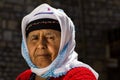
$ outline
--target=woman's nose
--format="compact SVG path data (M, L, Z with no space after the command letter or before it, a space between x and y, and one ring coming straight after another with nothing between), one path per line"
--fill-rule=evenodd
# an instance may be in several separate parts
M47 48L47 42L45 38L44 37L40 38L40 39L38 43L38 48L43 49Z

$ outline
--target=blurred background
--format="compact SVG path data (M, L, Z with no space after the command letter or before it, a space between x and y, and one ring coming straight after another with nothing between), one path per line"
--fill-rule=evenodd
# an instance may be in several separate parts
M0 80L15 80L16 76L20 73L28 68L28 67L21 55L21 21L23 17L24 16L33 10L34 8L43 3L48 3L52 6L54 7L63 9L66 13L73 21L76 27L76 46L75 50L79 53L79 60L84 62L92 66L99 74L99 80L120 80L120 29L120 0L0 0Z

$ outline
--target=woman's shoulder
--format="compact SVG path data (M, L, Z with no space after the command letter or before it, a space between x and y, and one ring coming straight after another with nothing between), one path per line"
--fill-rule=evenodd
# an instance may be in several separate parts
M81 67L75 67L77 68L73 68L69 71L67 73L64 78L64 80L96 80L95 76L94 75L91 71L92 70L87 69L89 68Z
M29 69L27 70L26 70L21 73L17 76L16 80L29 80L30 77L32 73L30 69Z

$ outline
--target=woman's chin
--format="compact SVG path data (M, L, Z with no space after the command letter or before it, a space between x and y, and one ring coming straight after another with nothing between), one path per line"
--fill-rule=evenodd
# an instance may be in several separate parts
M51 61L45 60L43 61L37 61L35 64L36 66L40 68L44 68L50 65L51 63Z
M41 64L39 65L35 65L39 68L44 68L50 65L51 64Z

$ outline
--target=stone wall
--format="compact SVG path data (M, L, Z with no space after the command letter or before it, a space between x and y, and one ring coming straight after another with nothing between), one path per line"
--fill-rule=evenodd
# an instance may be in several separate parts
M120 27L119 24L120 18L120 1L118 0L63 0L65 1L59 0L0 0L0 80L14 80L18 74L28 68L28 67L21 55L21 47L20 49L21 43L21 21L23 17L24 16L31 11L37 6L42 3L46 2L57 8L61 8L66 12L68 16L70 16L74 23L76 27L76 46L75 50L79 53L79 60L80 60L90 65L98 72L99 72L100 76L99 80L119 80L119 76L115 75L116 79L114 79L114 77L110 79L108 78L110 77L108 73L111 69L119 67L117 61L119 59L115 58L113 59L110 55L110 49L108 36L108 32L112 30ZM117 66L112 66L115 65Z

